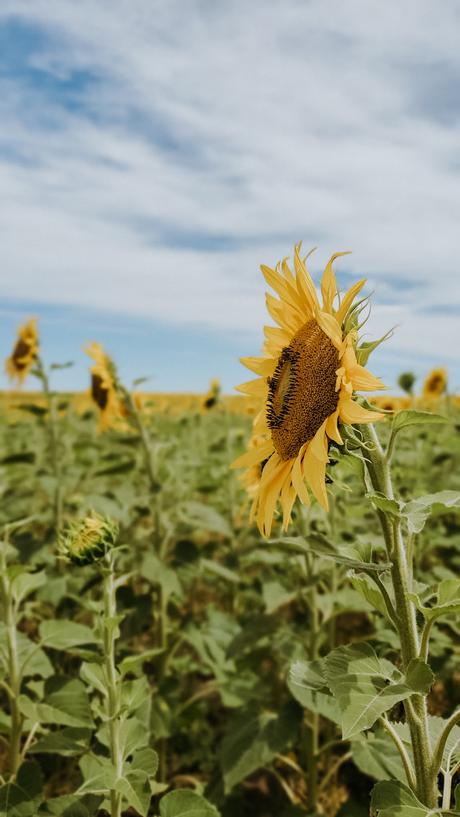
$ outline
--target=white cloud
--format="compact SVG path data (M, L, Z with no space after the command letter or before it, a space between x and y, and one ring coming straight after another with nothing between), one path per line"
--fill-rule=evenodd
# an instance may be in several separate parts
M20 77L5 80L1 98L0 179L8 207L0 225L5 296L46 302L82 304L174 323L188 322L224 330L249 331L263 319L263 286L257 265L290 253L294 239L320 245L316 270L335 249L354 249L354 254L337 268L368 277L376 292L372 334L401 324L391 346L403 353L456 360L460 336L455 315L429 316L421 308L460 304L460 286L455 255L459 216L458 155L460 111L447 124L432 114L429 98L425 107L417 69L460 71L458 44L458 3L408 0L397 6L376 1L328 2L181 2L61 0L3 1L0 16L39 26L49 35L49 42L28 57L34 68L63 82L79 69L99 78L78 90L81 105L69 110L51 93L28 87Z

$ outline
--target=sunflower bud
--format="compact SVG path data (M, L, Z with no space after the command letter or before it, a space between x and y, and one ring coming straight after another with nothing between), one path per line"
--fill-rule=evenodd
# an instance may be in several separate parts
M93 513L93 514L71 524L61 541L61 552L64 557L78 566L82 566L94 563L104 557L114 545L117 539L119 531L118 525L115 521Z

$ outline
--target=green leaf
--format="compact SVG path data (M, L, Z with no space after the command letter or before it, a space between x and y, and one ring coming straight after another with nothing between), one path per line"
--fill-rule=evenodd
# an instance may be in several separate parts
M366 495L376 508L381 511L397 518L399 518L403 507L403 503L387 497L384 494L376 493Z
M281 607L291 602L295 599L297 593L290 592L278 581L274 580L263 583L262 593L265 606L267 613L270 614Z
M359 770L365 774L377 780L384 780L390 777L405 783L406 777L399 752L391 738L385 733L374 734L370 732L365 735L361 735L359 739L352 742L352 749L353 761Z
M368 603L371 607L379 612L389 620L389 615L382 593L377 585L373 582L371 578L365 574L357 574L351 571L348 575L352 585Z
M110 790L114 788L117 777L116 770L109 758L98 755L91 754L87 754L80 759L79 764L83 777L84 781L77 791L77 794L107 794Z
M395 414L392 425L392 433L393 435L410 426L421 425L436 425L445 424L450 421L447 417L426 411L421 411L413 409L408 409L406 410L402 410Z
M291 690L299 688L304 689L320 690L327 686L327 680L325 672L325 664L324 660L306 661L297 661L291 665L289 675L288 685Z
M344 739L350 738L371 727L382 714L390 709L397 703L413 695L413 689L404 681L404 677L390 662L378 657L370 645L365 642L349 646L337 648L328 655L325 662L328 685L337 702L342 714L342 730Z
M214 508L207 504L191 500L183 503L179 506L178 511L179 518L189 526L194 529L203 530L219 534L227 538L232 538L233 532L227 519Z
M336 724L341 724L341 714L337 702L329 692L322 691L327 684L325 673L324 659L317 661L298 661L291 665L288 682L288 688L297 702L308 711L318 714Z
M89 748L92 732L90 729L82 728L69 727L50 732L36 741L29 750L29 753L44 754L54 753L63 756L68 756L81 755Z
M431 514L442 512L448 510L460 508L460 492L448 490L444 490L436 493L419 497L409 502L404 506L403 513L406 518L409 532L414 533L419 533L423 528L427 519Z
M141 653L127 656L119 662L118 667L121 677L124 677L125 675L138 672L142 667L144 663L164 652L164 648L158 647L146 650Z
M294 705L295 708L287 707L277 716L271 713L265 713L249 719L247 714L242 714L231 727L230 731L223 740L221 751L221 764L223 773L225 792L229 792L235 785L261 767L271 762L276 755L285 750L287 746L297 735L299 724L300 709Z
M371 804L371 813L383 817L437 817L442 814L440 811L430 809L422 805L413 792L404 784L398 781L383 781L375 785L372 793Z
M406 671L406 682L411 689L422 694L427 694L435 680L434 674L428 664L416 658L410 661Z
M201 795L193 791L182 789L178 789L167 794L160 800L160 817L220 817L218 810Z
M146 773L149 779L153 779L157 773L159 760L157 753L152 749L148 747L145 747L133 752L132 759L129 764L129 770L142 771Z
M45 584L47 580L45 571L41 571L36 573L23 573L15 578L11 583L11 591L17 605L21 604L26 597L37 590Z
M107 687L103 668L101 665L94 662L83 662L80 668L80 677L88 686L92 687L99 692L106 698L108 694Z
M43 775L39 766L35 761L26 761L20 766L15 782L0 786L0 817L34 817L37 813L39 804L42 798L43 781Z
M346 549L341 546L340 550L325 537L320 534L315 533L310 535L305 539L301 537L285 537L278 539L269 540L269 543L300 554L313 553L323 558L330 559L339 564L343 564L351 569L362 570L371 570L381 572L391 568L391 563L387 562L376 563L363 561L354 555L347 555Z
M92 630L85 625L62 619L42 621L40 627L40 634L41 642L44 646L59 650L69 650L80 645L97 643L97 640Z
M39 646L19 630L16 634L18 650L18 660L21 674L23 678L34 676L39 676L43 678L51 676L54 671L53 667L49 659L45 653ZM6 644L6 629L4 624L0 623L0 645ZM0 647L0 666L2 659L2 652Z
M55 797L47 800L46 803L42 804L38 813L38 817L95 817L99 810L103 799L101 796L89 795L85 795L82 797L75 795L62 795L64 796Z
M93 721L89 701L84 684L76 678L68 679L62 676L56 676L46 680L44 695L46 703L35 703L25 695L19 695L19 705L22 713L34 722L80 727L93 727Z
M150 803L152 795L147 775L141 772L138 772L130 776L129 774L116 780L115 790L121 793L128 806L133 808L143 817L147 817Z
M166 597L174 594L180 597L182 592L180 583L175 571L166 565L159 557L151 553L143 560L142 572L142 576L146 579L153 585L160 585Z

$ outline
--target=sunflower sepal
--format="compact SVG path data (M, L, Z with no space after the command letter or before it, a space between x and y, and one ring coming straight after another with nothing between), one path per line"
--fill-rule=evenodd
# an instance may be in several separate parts
M366 366L370 356L381 344L390 339L393 335L396 327L393 327L385 333L382 337L374 341L363 342L361 345L356 348L356 356L359 364Z

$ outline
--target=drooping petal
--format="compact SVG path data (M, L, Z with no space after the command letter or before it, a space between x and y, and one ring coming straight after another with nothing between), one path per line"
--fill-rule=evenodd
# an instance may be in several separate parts
M386 388L385 384L381 380L381 379L375 376L364 367L359 364L357 364L353 369L348 372L348 377L353 387L353 390L359 390L368 391L381 390Z
M340 397L338 407L340 420L347 424L371 423L384 418L385 415L379 412L370 411L361 406L350 397L347 395L345 398Z
M311 452L320 462L327 463L329 460L327 449L327 439L325 431L327 418L322 424L309 444Z
M259 506L257 518L259 529L262 535L269 536L271 532L272 523L277 501L279 496L286 476L291 465L289 461L280 461L271 476L263 486L261 482L259 497Z
M333 414L328 417L326 423L326 432L328 437L333 440L340 445L344 444L341 436L340 432L338 428L338 419L339 413L337 409Z
M292 478L292 484L303 505L310 505L310 499L302 472L302 461L308 444L304 444L301 448L294 462L291 478Z
M271 439L264 444L256 447L249 450L239 457L231 464L231 468L249 468L269 458L275 450Z
M325 475L326 463L317 459L311 449L311 445L308 445L303 462L303 474L315 497L323 509L327 511L329 506L325 482Z
M288 471L288 473L281 491L281 505L283 513L283 531L286 532L291 521L291 515L293 506L297 495L296 491L291 482L291 475Z

